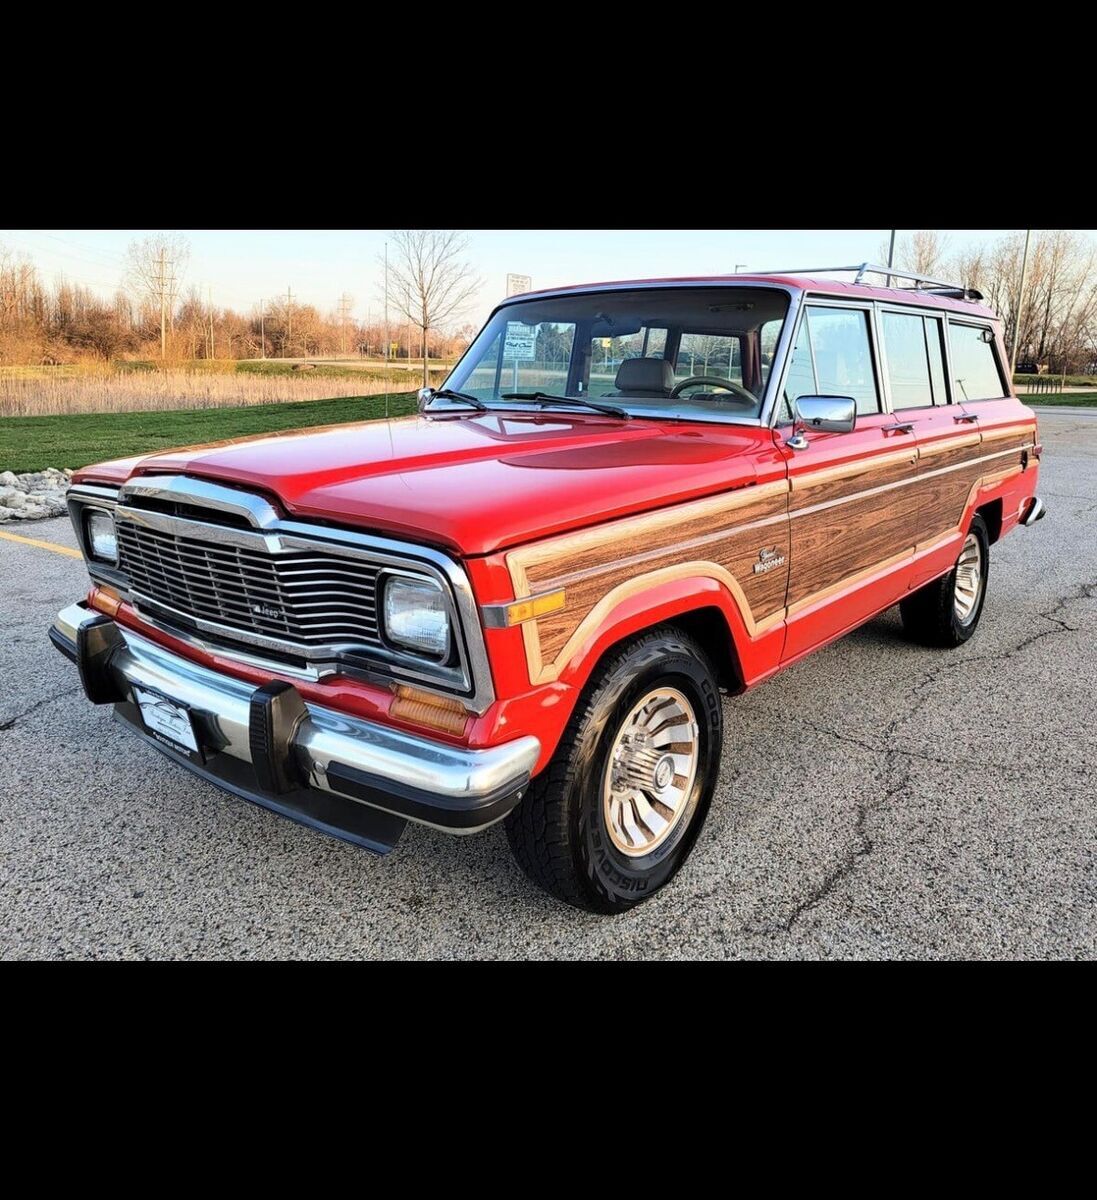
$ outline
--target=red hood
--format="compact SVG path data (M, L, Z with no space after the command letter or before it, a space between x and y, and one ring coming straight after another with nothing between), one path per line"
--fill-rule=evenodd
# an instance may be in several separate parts
M180 473L252 487L274 495L288 513L300 518L321 518L444 545L465 554L482 554L565 530L778 476L784 467L769 430L752 427L634 420L626 423L593 415L566 413L494 413L489 415L396 419L305 430L121 460L78 472L76 481L121 481L138 474Z

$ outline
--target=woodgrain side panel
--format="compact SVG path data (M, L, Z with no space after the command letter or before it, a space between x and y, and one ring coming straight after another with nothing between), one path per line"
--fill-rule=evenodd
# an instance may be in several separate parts
M860 469L854 474L840 467L841 475L824 470L791 477L790 511L794 512L819 504L854 496L869 489L913 479L917 473L917 451L913 444L908 449L867 459L859 464Z
M522 625L530 678L535 683L555 679L589 634L625 598L669 580L706 576L720 581L734 597L750 635L757 636L792 613L856 585L856 581L913 556L915 549L954 534L973 495L980 487L1000 482L1022 470L1023 450L1032 444L1031 424L983 433L968 430L916 450L911 447L799 476L624 519L513 550L506 557L516 597L564 588L565 608ZM763 549L772 561L784 558L789 566L756 573Z

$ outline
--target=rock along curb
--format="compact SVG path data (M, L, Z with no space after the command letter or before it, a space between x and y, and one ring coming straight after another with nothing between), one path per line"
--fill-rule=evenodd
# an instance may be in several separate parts
M67 511L66 496L72 473L69 469L47 468L43 471L18 474L8 471L0 472L0 524L8 522L41 519L65 515Z

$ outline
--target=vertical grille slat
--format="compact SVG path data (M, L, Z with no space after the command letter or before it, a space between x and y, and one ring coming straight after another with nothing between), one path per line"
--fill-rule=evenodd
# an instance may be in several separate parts
M137 598L166 605L186 616L217 623L228 629L314 646L346 641L368 647L380 645L375 595L380 565L327 553L321 547L277 555L244 546L205 542L200 536L176 534L120 518L117 525L121 569L128 575Z

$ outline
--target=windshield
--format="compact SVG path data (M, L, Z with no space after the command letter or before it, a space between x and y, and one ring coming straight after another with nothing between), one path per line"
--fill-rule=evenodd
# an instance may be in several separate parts
M776 289L752 287L689 288L681 286L582 294L512 302L497 311L452 372L445 386L494 408L517 408L538 403L536 393L574 400L579 411L587 400L637 416L731 422L758 418L769 372L789 304L789 295ZM439 398L431 402L431 410L461 407L460 400Z

